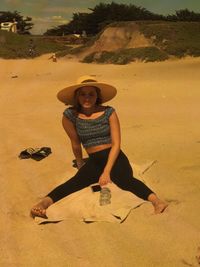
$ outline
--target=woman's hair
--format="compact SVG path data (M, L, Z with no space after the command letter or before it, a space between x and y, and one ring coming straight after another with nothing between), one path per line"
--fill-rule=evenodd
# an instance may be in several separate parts
M81 87L77 89L76 90L74 93L74 103L73 107L77 112L81 111L81 106L78 100L79 93L81 88L84 88L82 87ZM102 98L100 89L98 87L92 86L95 88L97 95L96 103L94 104L98 105L102 104Z

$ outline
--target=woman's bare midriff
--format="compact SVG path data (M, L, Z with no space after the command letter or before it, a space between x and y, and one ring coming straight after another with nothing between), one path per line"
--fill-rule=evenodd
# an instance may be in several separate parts
M113 145L111 144L103 144L101 145L100 145L92 147L86 148L86 152L89 154L90 154L103 150L111 147Z

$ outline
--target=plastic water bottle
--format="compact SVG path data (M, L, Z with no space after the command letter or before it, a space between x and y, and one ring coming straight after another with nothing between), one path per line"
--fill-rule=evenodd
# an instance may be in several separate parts
M100 198L99 200L100 206L107 205L111 203L111 192L109 188L105 187L103 187L100 192Z

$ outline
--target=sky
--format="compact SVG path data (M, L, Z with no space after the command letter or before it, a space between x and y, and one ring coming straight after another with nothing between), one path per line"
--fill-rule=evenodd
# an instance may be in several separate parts
M103 0L99 1L95 0L89 0L87 1L81 0L30 0L0 0L0 11L18 11L23 16L27 16L31 17L34 24L34 26L31 32L33 34L40 34L44 33L48 29L54 28L59 25L68 23L72 19L73 13L84 12L91 12L88 8L92 8L101 2L104 3L110 3L113 1ZM137 6L143 7L150 11L154 13L166 15L171 14L175 14L175 11L178 10L187 8L191 11L200 13L200 0L114 0L113 2L117 3L126 4L133 4Z

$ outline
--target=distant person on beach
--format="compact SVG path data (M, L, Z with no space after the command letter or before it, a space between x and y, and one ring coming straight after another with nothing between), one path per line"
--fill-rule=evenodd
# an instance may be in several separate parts
M50 57L49 58L50 60L51 58L53 62L57 62L57 58L55 53Z
M116 88L106 83L99 82L92 76L84 76L79 78L76 84L67 87L60 91L57 96L60 101L71 106L64 110L62 122L64 129L70 139L72 148L76 161L78 169L77 173L65 182L54 189L48 194L37 204L31 210L32 217L39 216L47 219L46 210L50 205L71 194L93 184L98 183L102 188L112 182L122 189L130 192L143 199L152 203L156 214L162 213L166 209L167 205L164 201L160 200L156 194L142 182L134 177L132 169L127 157L120 148L120 125L117 114L114 108L103 104L116 96ZM86 162L82 157L82 144L89 157Z
M31 39L29 40L28 51L29 57L34 57L36 54L36 47L33 41L33 39Z

